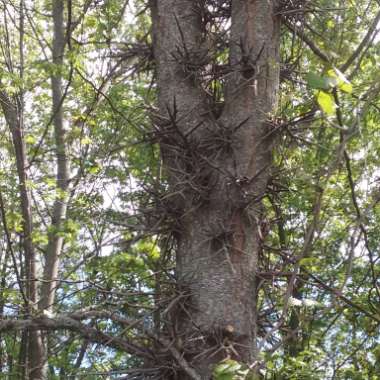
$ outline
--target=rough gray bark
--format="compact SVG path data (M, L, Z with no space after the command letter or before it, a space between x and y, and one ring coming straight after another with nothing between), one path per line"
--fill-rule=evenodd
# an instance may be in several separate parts
M257 356L255 345L257 330L255 276L260 245L259 223L262 217L261 200L265 192L270 172L271 160L273 120L279 81L279 20L275 15L275 0L232 0L232 7L228 73L225 77L224 105L221 117L215 117L213 101L202 87L198 74L207 63L209 44L207 32L203 27L199 7L205 6L204 2L165 0L151 1L154 30L154 53L157 66L159 115L156 121L161 135L161 149L172 194L171 201L177 205L177 213L181 214L177 231L177 270L178 286L189 295L186 312L180 315L175 333L184 356L204 379L210 379L213 365L228 355L240 361L252 363Z

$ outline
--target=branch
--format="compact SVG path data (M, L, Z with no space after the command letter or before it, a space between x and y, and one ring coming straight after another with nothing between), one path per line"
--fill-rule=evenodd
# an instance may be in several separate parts
M172 343L169 343L170 345L168 349L172 355L176 360L182 369L188 374L191 379L196 380L202 380L201 376L192 368L178 350L174 347ZM161 344L163 343L161 339Z
M143 358L152 360L154 357L150 350L144 347L141 347L123 338L111 336L95 328L88 326L80 321L92 318L108 318L125 326L129 329L141 323L141 320L133 320L122 317L111 311L83 310L74 313L57 315L53 319L45 315L23 320L17 319L0 319L0 333L12 331L31 330L43 330L47 331L64 330L72 331L80 334L87 341L101 344L114 349L123 351ZM201 380L201 378L185 359L181 353L174 347L172 343L163 338L157 336L149 331L145 331L146 336L155 340L168 350L172 356L183 370L187 373L192 380Z
M368 253L370 264L371 275L372 275L373 286L376 291L378 297L380 298L380 291L377 285L377 278L374 267L375 263L374 254L370 246L368 235L366 228L364 224L362 215L356 194L355 185L353 178L353 175L351 167L351 163L349 155L346 149L344 151L344 158L347 172L347 176L351 194L352 201L356 215L357 222L362 233L364 238L364 243ZM339 97L337 91L334 91L333 93L335 101L337 105L336 112L337 119L340 126L344 128L344 124L343 117ZM341 133L341 139L343 138L342 131Z
M302 30L288 21L284 19L284 23L288 28L288 29L294 32L301 40L305 42L314 53L326 63L330 63L330 58L310 39L307 36Z
M363 39L356 49L342 66L339 68L341 72L345 72L358 57L366 47L370 43L374 33L380 21L380 12L378 12L376 16ZM320 49L300 28L294 25L285 19L284 22L288 29L294 32L301 40L305 42L314 53L325 62L331 64L330 59L327 54Z
M357 48L347 60L340 68L340 71L345 72L350 66L358 57L361 53L371 41L374 32L375 32L378 25L380 21L380 12L378 12L370 27L369 28L367 33Z
M8 252L9 250L11 256L16 278L22 298L26 306L28 304L28 300L26 295L21 281L21 277L19 272L15 253L13 249L11 234L10 233L7 222L4 202L2 194L1 190L0 193L0 209L1 219L7 243L8 248Z
M26 148L24 137L24 132L23 117L20 118L20 110L16 106L9 95L1 89L0 94L0 107L2 110L8 127L12 136L12 142L15 154L18 182L18 192L23 223L23 245L25 257L25 267L26 276L28 280L26 288L26 296L31 303L36 303L37 291L36 282L34 282L36 270L35 249L32 239L33 225L33 217L31 207L31 191L27 186L28 176L27 172L28 162Z
M98 343L114 349L123 351L133 355L148 359L153 359L153 355L147 348L141 347L123 338L111 336L96 329L80 322L80 320L95 317L109 317L111 313L90 311L90 312L75 313L70 315L58 315L53 318L50 318L45 315L23 320L19 319L0 319L0 333L8 332L11 330L15 331L30 330L34 331L39 330L51 331L60 330L67 330L79 333L84 338L92 342Z

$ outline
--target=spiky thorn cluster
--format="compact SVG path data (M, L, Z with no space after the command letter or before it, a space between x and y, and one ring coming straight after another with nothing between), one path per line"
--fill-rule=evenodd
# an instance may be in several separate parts
M153 115L154 132L151 140L160 144L163 157L172 174L171 192L172 196L166 194L165 197L170 197L183 207L191 205L197 207L205 202L208 202L210 193L216 185L219 175L232 179L233 175L220 167L218 163L225 156L231 154L234 134L236 129L227 128L213 118L213 110L209 110L209 115L204 115L209 121L214 119L212 126L203 122L196 125L185 133L181 127L182 120L178 115L177 106L174 98L172 106L167 108L167 117ZM203 129L201 134L196 132L199 128Z
M193 306L191 302L191 294L190 290L183 287L179 289L178 284L174 289L173 294L162 306L161 315L162 329L161 333L174 349L180 353L184 359L189 358L193 361L201 360L201 356L217 356L221 360L226 357L230 357L238 354L235 347L240 344L239 337L236 339L235 328L229 324L223 328L215 327L206 333L193 321L191 328L183 328L183 322L191 317ZM161 375L168 376L163 378L176 378L177 372L182 372L183 368L179 366L177 361L173 359L172 353L166 347L162 348L157 351L156 358L156 363L151 364L160 366L161 370Z
M288 21L295 22L303 22L305 13L310 10L309 9L310 0L281 0L278 9L278 14L279 14Z
M190 80L209 94L209 101L201 111L189 109L187 113L178 105L175 96L160 115L155 111L151 112L153 130L149 137L150 141L160 146L165 169L170 171L165 183L165 172L163 178L163 185L146 189L152 196L153 202L150 217L154 224L166 225L173 235L180 235L187 215L200 211L208 206L216 192L223 193L227 210L222 210L218 220L213 220L207 231L203 231L203 236L213 247L212 251L225 256L228 262L230 252L234 249L236 237L236 229L232 220L238 216L258 218L258 208L266 193L253 194L253 184L263 173L259 173L254 178L240 177L236 174L235 149L243 127L249 120L244 120L234 125L225 125L222 121L224 80L232 71L240 70L247 83L256 76L257 64L266 46L260 47L258 55L252 59L252 51L245 41L240 42L241 60L232 68L227 61L226 50L229 44L228 20L230 16L230 1L195 0L194 11L200 13L204 31L204 40L196 47L187 45L178 21L176 20L180 35L171 57L183 73L184 80ZM231 326L213 331L203 332L193 323L188 323L193 313L190 292L184 288L180 290L173 284L172 290L173 298L161 308L162 323L161 332L184 357L194 360L203 355L216 355L222 359L229 355L233 356L234 344L239 342L239 337ZM174 373L178 370L178 365L167 350L159 360ZM273 221L269 220L261 224L255 219L251 224L260 229L263 242ZM271 138L278 132L281 120L268 120L268 135L262 138ZM181 327L184 320L187 330ZM186 280L187 284L191 283L191 278ZM201 120L196 124L193 120ZM262 170L267 172L268 166ZM208 348L207 353L202 347Z

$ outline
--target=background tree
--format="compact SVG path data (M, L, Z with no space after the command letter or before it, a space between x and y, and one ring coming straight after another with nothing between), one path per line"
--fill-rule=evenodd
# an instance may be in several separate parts
M96 379L183 378L247 379L254 374L270 379L376 379L379 373L378 205L379 59L378 26L380 18L378 1L200 1L36 1L1 1L0 142L0 209L1 213L0 266L0 370L3 378Z

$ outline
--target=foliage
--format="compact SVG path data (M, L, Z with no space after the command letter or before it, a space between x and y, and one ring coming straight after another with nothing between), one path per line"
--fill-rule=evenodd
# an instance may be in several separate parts
M63 67L58 67L51 62L52 23L50 1L20 1L21 7L12 2L2 2L0 90L21 107L27 158L28 187L32 195L33 229L32 239L40 272L45 263L49 233L64 237L54 315L84 311L110 311L109 316L87 317L82 323L114 337L121 337L149 350L158 346L162 367L171 374L174 370L161 341L156 336L175 310L185 310L186 297L183 290L175 288L175 207L171 201L154 130L156 92L150 21L145 2L95 1L74 1L71 16L76 27L68 34ZM281 88L279 109L272 122L277 133L272 176L264 202L266 218L260 222L264 240L257 276L259 317L258 322L260 358L253 368L232 359L228 348L217 347L226 357L213 371L214 380L254 379L253 372L268 380L297 379L379 379L380 347L379 231L380 103L380 47L376 25L367 41L368 27L379 14L379 4L373 1L316 0L312 2L284 1L279 13L283 19L281 62ZM27 318L22 292L25 285L25 259L23 255L23 225L14 144L4 112L0 116L0 213L2 218L0 243L0 312L4 320ZM96 379L106 376L110 379L133 372L144 360L114 347L82 338L76 331L49 332L49 362L51 379L77 378ZM57 187L54 137L52 127L50 76L58 73L63 77L65 93L62 107L69 125L67 140L71 163L70 191L66 195ZM11 378L21 378L24 337L21 331L6 333L1 329L0 372ZM59 231L51 225L54 200L69 198L67 217ZM209 81L205 89L222 102L220 87L225 83L218 79ZM215 55L221 71L226 62L225 41L218 41ZM228 9L224 7L215 17L222 29L228 24ZM20 23L23 16L23 48L20 47ZM149 369L152 378L157 372L157 365Z

